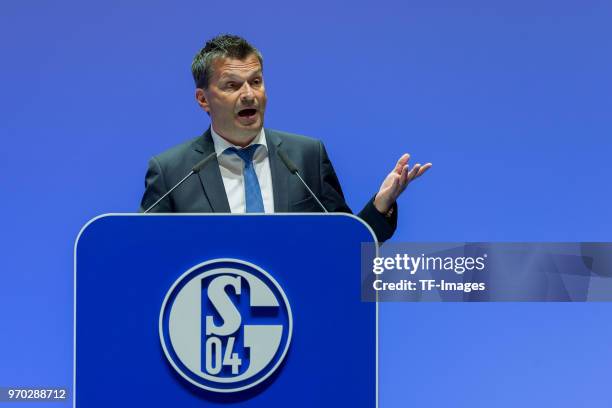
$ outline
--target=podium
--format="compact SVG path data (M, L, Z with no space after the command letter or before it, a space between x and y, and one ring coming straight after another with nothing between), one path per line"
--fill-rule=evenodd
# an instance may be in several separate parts
M345 214L276 214L272 215L170 214L116 214L97 217L83 227L75 245L75 369L73 391L74 405L79 408L238 406L243 407L377 407L377 312L375 304L361 302L360 263L361 243L375 241L374 234L359 218Z

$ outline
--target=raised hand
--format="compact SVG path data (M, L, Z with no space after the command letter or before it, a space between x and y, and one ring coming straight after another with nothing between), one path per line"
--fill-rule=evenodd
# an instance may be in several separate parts
M410 182L424 174L428 169L432 167L432 163L427 163L424 165L417 163L410 170L408 163L411 155L407 154L402 155L392 171L387 175L374 199L374 205L378 211L384 214L388 213L394 203L406 188Z

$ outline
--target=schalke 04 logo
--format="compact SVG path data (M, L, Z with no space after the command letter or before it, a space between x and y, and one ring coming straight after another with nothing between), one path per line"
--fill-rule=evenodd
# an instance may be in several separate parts
M164 353L175 370L184 378L198 387L217 392L237 392L253 387L268 378L281 364L288 350L292 334L292 313L287 297L274 278L256 265L235 259L217 259L197 265L186 272L172 285L165 298L161 310L159 322L159 334Z

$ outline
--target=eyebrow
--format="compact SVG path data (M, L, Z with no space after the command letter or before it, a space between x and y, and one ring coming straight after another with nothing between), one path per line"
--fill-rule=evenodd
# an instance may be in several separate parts
M224 73L220 76L219 80L227 80L236 79L243 80L243 77L238 74L230 73ZM262 71L263 70L259 69L248 75L249 79L254 77L261 76L262 76Z

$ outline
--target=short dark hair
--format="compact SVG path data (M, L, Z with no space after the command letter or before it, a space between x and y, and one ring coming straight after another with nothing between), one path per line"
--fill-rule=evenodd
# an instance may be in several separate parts
M223 34L215 37L206 42L205 46L195 55L191 67L193 77L197 88L207 89L209 85L209 80L213 73L212 66L215 59L220 58L230 58L242 60L246 59L249 55L254 55L258 58L263 71L263 59L261 53L244 39L238 36L229 34Z

